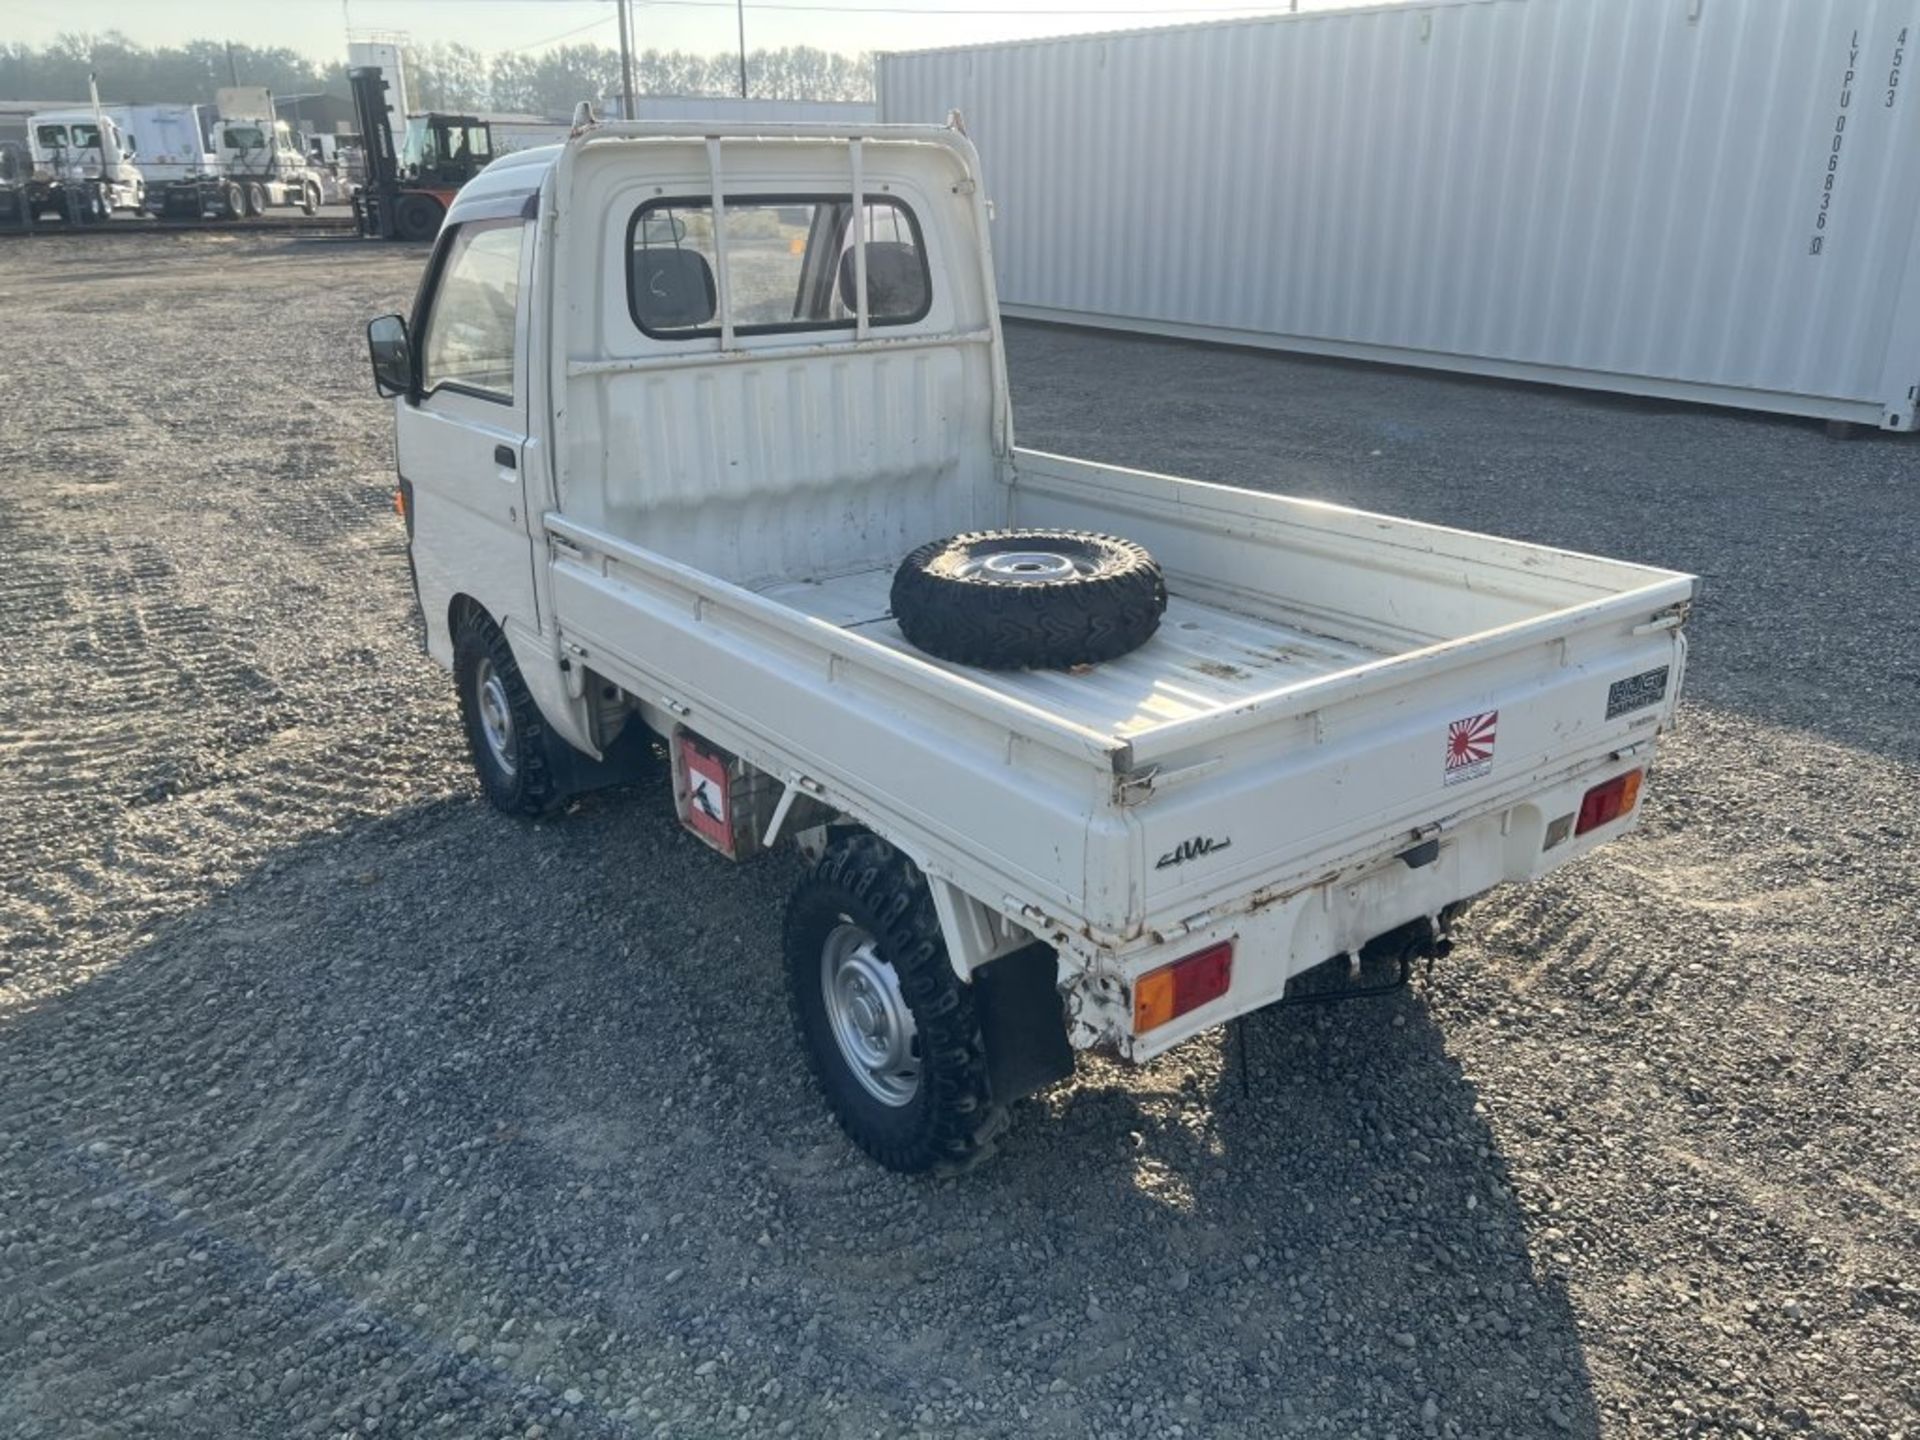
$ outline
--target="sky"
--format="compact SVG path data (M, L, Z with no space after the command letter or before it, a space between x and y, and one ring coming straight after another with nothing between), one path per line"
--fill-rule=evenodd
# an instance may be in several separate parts
M261 46L285 46L322 60L342 55L349 29L355 38L372 38L372 32L402 32L415 43L462 41L485 51L543 49L559 42L617 44L616 12L610 0L191 0L0 0L0 40L40 45L65 32L121 31L138 44L167 45L197 38L231 39ZM749 48L806 44L846 52L916 48L1283 12L1289 0L1266 4L1211 0L1156 5L1148 0L820 0L746 0L746 37ZM735 48L735 0L633 0L639 47L712 52ZM1302 10L1338 8L1365 0L1298 0Z

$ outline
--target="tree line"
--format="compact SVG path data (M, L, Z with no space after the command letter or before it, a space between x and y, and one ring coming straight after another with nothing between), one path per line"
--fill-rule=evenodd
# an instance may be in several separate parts
M417 108L459 111L487 110L565 116L577 101L615 96L622 92L621 58L616 48L590 44L557 46L536 55L508 52L489 55L462 43L439 43L407 48L409 102ZM873 97L873 67L871 55L850 56L804 46L750 51L747 57L747 90L751 97L829 101L870 101ZM635 94L666 95L738 95L739 63L737 53L700 54L649 49L634 54Z
M0 99L73 101L87 98L89 73L97 75L102 101L124 103L210 103L217 88L231 84L235 72L241 84L267 86L278 96L332 91L346 95L344 65L328 67L285 47L264 48L206 39L175 46L149 48L134 44L116 31L99 36L66 33L44 47L0 42Z
M210 103L217 88L233 83L268 87L278 96L324 93L347 96L345 64L325 64L285 47L264 48L209 39L158 47L137 46L115 31L100 36L67 34L42 47L0 42L0 99L67 101L85 99L89 74L96 75L103 103ZM495 111L565 116L580 99L600 100L622 92L619 50L598 44L563 45L535 54L482 51L469 45L444 42L406 48L408 97L412 109ZM757 98L864 101L873 99L873 59L799 46L751 51L747 58L748 94ZM647 50L634 55L636 94L735 95L739 90L738 55Z

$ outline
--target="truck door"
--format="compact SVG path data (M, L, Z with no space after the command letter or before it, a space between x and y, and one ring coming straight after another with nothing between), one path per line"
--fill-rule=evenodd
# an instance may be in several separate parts
M419 400L400 408L396 431L399 473L412 486L415 558L426 594L464 592L480 602L499 624L538 630L524 471L528 429L527 296L532 249L532 223L517 217L459 223L441 236L412 326L420 359Z

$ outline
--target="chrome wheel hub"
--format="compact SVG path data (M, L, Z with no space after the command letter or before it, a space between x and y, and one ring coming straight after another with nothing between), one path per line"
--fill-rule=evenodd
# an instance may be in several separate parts
M483 658L479 663L475 677L477 707L485 741L495 762L506 775L513 776L517 771L515 729L511 705L503 678L489 659Z
M875 939L861 927L845 919L828 934L822 950L821 980L828 1020L841 1053L854 1077L871 1096L890 1107L909 1104L919 1088L920 1070L916 1028L893 967L879 956Z
M967 558L958 568L958 574L967 577L981 577L1004 583L1027 584L1048 583L1071 579L1088 571L1083 563L1068 555L1047 551L1009 551Z

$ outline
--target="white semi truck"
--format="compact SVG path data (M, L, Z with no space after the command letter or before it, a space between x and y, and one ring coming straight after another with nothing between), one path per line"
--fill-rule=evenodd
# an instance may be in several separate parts
M270 207L296 206L310 216L319 208L323 194L322 179L310 165L301 142L286 122L277 118L270 93L261 87L235 87L218 90L216 97L217 118L212 130L212 147L222 184L238 186L244 214L257 217Z
M788 839L813 860L785 913L784 954L800 1042L841 1125L873 1159L903 1171L963 1166L988 1150L1011 1100L1070 1074L1076 1052L1096 1048L1136 1060L1353 970L1402 980L1411 961L1445 950L1459 909L1484 891L1552 872L1632 829L1681 690L1693 577L1644 565L1025 449L1014 442L982 179L972 144L953 127L800 125L771 129L587 121L566 144L498 159L453 199L411 314L368 327L377 387L394 398L400 495L429 654L450 668L473 760L488 799L515 815L548 812L571 790L625 775L654 735L666 742L682 823L724 857L745 861Z
M31 174L14 187L14 204L28 210L34 219L51 218L86 224L105 222L114 210L138 211L145 201L145 180L123 132L112 116L97 107L37 113L28 119L28 134Z
M299 141L284 120L262 118L274 114L270 92L259 86L220 90L217 105L105 105L101 109L117 123L141 166L145 181L145 208L154 216L166 219L234 219L259 215L272 206L298 206L310 215L325 198L325 181L301 150Z

